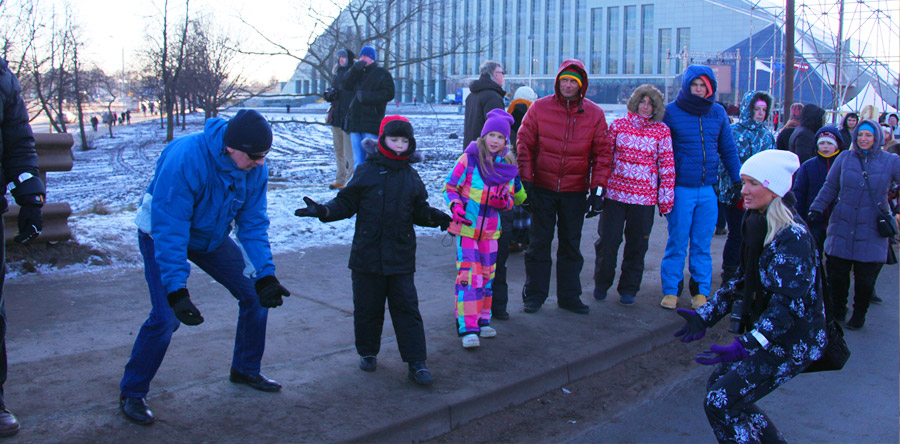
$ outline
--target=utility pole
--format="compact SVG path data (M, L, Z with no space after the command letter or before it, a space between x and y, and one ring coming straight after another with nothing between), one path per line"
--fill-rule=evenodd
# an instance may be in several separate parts
M794 78L795 28L795 0L786 0L785 11L785 59L784 70L785 74L784 83L784 100L783 104L784 108L783 113L786 118L790 119L790 108L793 103Z
M839 25L836 49L837 56L835 76L835 85L833 97L833 108L836 112L832 114L832 122L833 124L837 122L838 115L837 111L842 104L844 95L842 91L841 78L843 46L843 30L844 8L844 0L840 0L839 15Z

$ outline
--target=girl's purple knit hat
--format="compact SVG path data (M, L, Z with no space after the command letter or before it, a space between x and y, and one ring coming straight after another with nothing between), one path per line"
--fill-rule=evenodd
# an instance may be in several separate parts
M501 133L505 136L507 140L510 138L511 125L513 124L514 120L512 116L502 109L498 108L488 112L486 121L481 132L481 136L483 137L488 133L492 131L496 131Z

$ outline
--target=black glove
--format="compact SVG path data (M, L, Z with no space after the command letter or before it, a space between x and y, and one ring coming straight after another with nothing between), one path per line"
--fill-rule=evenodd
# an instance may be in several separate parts
M177 319L186 325L193 326L201 324L204 320L196 306L191 302L188 290L186 288L182 288L166 295L169 304L172 308Z
M265 276L257 280L255 284L255 288L259 298L259 302L262 307L271 308L281 306L283 303L282 297L286 297L290 296L290 292L286 288L282 286L274 275Z
M587 199L587 205L586 218L591 218L596 216L602 213L603 209L605 190L599 195L597 195L597 189L593 188Z
M817 222L821 221L823 215L821 211L814 210L810 210L812 211L809 211L807 217L807 221L810 223Z
M367 65L365 61L359 60L352 65L351 69L356 70L360 70L364 69Z
M442 231L447 231L452 221L452 217L441 211L437 211L434 216L436 222Z
M34 239L40 235L43 227L42 215L40 206L30 205L24 205L20 207L17 221L18 223L18 232L14 237L14 241L18 243L26 243Z
M701 317L694 310L678 309L675 312L686 320L686 324L674 334L675 337L679 337L682 342L686 343L701 339L705 334L706 327Z
M336 90L334 89L328 89L323 95L323 99L328 102L331 102L335 101L336 97Z
M526 198L520 205L523 209L529 212L529 213L533 211L532 208L532 203L533 203L531 194L533 189L533 184L530 182L522 181L522 186L526 193Z
M326 216L328 212L325 206L317 203L308 197L304 197L303 199L307 206L308 207L295 210L295 216L302 217L315 217L322 218Z

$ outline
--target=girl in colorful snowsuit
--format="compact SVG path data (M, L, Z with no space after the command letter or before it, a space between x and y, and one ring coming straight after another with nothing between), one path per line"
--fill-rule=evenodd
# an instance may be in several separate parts
M489 112L480 137L470 144L447 177L444 192L453 220L448 231L457 236L457 247L456 312L458 332L465 348L480 346L479 336L492 338L497 333L490 325L491 317L492 287L501 228L498 210L510 210L515 205L510 183L518 173L515 165L506 163L504 157L508 153L507 143L513 118L500 108ZM524 201L524 191L520 190L518 198Z

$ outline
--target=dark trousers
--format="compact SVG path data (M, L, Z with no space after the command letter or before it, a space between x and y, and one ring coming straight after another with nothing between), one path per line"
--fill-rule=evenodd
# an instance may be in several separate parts
M621 274L617 288L620 295L626 294L636 295L640 288L644 267L644 260L648 247L650 233L654 222L654 214L655 206L628 204L608 199L604 203L604 210L598 223L598 231L599 237L595 243L596 256L594 277L596 288L605 292L611 287L614 279L619 247L624 233L625 241Z
M426 346L423 322L418 307L418 300L413 273L394 275L383 275L352 271L352 286L353 290L355 342L357 351L360 356L374 356L379 353L384 320L384 306L387 301L402 361L409 363L426 361Z
M532 191L532 217L529 248L525 251L526 281L523 290L523 300L527 303L543 304L548 298L552 263L551 246L555 229L558 225L557 278L557 297L559 305L570 305L578 302L582 291L580 277L584 262L580 249L581 235L586 207L586 192L568 192L560 193L535 187Z
M728 204L724 206L724 213L727 224L728 231L723 251L722 270L727 273L734 274L740 265L740 247L742 240L742 234L741 227L744 211L736 206Z
M494 314L507 312L508 302L507 263L509 255L509 245L513 238L512 232L513 222L513 211L500 211L501 236L498 241L497 261L495 265L495 274L492 286L492 303L491 310Z
M852 269L854 280L853 314L864 320L869 307L877 278L883 265L882 263L872 263L849 260L827 255L827 274L830 281L834 307L834 317L839 320L845 319L847 312L847 305L849 297L850 275Z
M3 224L0 224L0 407L5 406L3 395L3 390L7 377L7 356L5 340L5 335L7 327L7 321L5 309L5 298L3 292L3 287L5 279L5 246L4 229Z

